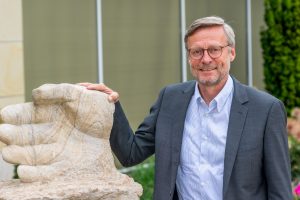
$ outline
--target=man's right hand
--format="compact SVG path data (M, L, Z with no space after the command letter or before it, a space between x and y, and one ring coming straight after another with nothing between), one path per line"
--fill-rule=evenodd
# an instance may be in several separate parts
M85 82L87 83L79 83L79 85L83 86L90 90L95 90L108 94L108 99L111 103L112 102L116 103L119 99L119 94L108 87L104 84L102 83L96 84Z

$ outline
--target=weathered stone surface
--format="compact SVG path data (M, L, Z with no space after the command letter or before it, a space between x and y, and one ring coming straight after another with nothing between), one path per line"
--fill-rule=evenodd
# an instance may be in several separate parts
M1 110L1 120L5 123L0 125L0 140L7 145L2 150L3 159L10 163L19 164L18 173L21 181L0 182L0 199L22 199L26 200L41 199L114 199L131 200L138 199L142 192L142 187L126 175L119 173L115 166L109 142L109 138L113 120L114 104L109 102L106 95L97 91L91 91L77 85L67 84L47 84L33 90L33 102L8 106Z
M45 182L23 183L18 180L9 181L5 182L0 182L0 200L67 200L138 200L139 198L136 192L141 189L138 187L132 187L132 182L129 178L127 182L123 182L118 185L115 183L105 182L97 180L72 180L72 182L66 181L59 181Z

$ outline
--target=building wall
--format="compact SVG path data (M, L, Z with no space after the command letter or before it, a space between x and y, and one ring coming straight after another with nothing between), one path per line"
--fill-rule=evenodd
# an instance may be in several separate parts
M0 0L0 109L7 105L12 104L20 103L24 102L24 76L23 53L23 47L22 24L22 0ZM2 156L0 154L0 179L2 180L11 178L13 174L13 167L9 165L2 160ZM0 144L0 150L4 145L5 144Z
M120 93L122 103L134 129L147 113L149 108L156 98L159 91L164 85L180 81L181 74L180 57L180 23L179 2L171 0L153 0L149 1L131 0L122 1L116 0L102 1L102 11L104 82ZM84 1L78 0L27 0L23 2L24 20L24 33L26 92L26 100L31 101L31 90L45 83L55 83L66 82L73 83L85 81L92 82L98 82L97 72L96 0L88 0ZM237 56L231 67L231 73L243 83L247 83L246 20L246 1L229 0L225 2L221 0L188 0L186 4L186 22L187 26L195 19L203 16L214 15L224 17L234 29L236 33L236 42ZM253 81L256 88L263 89L262 63L259 32L263 19L263 3L258 0L252 0L253 42ZM193 79L188 72L188 79Z
M153 0L149 1L131 0L122 1L118 0L111 0L107 1L102 1L103 19L104 73L104 82L120 93L121 102L134 130L148 113L150 107L154 102L157 97L159 92L165 85L180 82L181 77L180 54L180 45L179 2L172 0Z
M262 50L260 40L260 30L261 32L263 26L265 26L264 19L264 2L260 0L251 0L252 6L252 36L253 44L252 42L253 48L253 52L252 50L253 58L253 86L259 89L264 90L265 85L264 84L263 63Z
M121 101L134 128L147 113L150 106L154 101L159 91L164 85L180 81L180 53L179 16L179 6L177 1L169 0L153 0L149 1L131 0L122 1L116 0L102 1L103 44L104 82L121 94ZM96 0L23 0L25 65L26 88L26 101L31 101L31 90L45 83L57 83L66 82L70 83L83 82L98 82L97 71L96 4Z
M76 83L86 81L93 82L97 82L97 67L96 12L95 0L27 0L23 2L24 50L26 101L31 101L31 91L43 84L48 83Z

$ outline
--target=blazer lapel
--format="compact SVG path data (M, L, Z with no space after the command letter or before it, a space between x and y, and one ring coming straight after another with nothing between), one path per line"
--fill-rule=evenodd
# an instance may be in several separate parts
M234 82L234 93L232 101L231 109L228 128L227 138L225 152L224 166L223 187L223 196L225 196L228 186L235 160L239 145L240 139L242 134L245 121L247 114L248 108L244 105L243 104L248 101L247 95L243 87L238 81L233 78Z
M171 178L172 183L175 182L178 164L179 164L182 141L182 140L184 125L186 114L190 101L191 98L194 93L195 85L196 83L197 82L193 81L189 83L187 87L183 88L180 92L179 96L174 99L175 102L176 100L176 104L174 107L174 115L173 122L174 122L172 130L172 174Z

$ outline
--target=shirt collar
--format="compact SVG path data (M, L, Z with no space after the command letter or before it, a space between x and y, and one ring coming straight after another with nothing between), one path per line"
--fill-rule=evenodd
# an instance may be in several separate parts
M228 76L228 80L226 82L224 86L217 96L211 101L211 103L216 102L217 110L219 112L222 110L228 98L232 93L234 88L233 85L233 81L231 77L232 76ZM198 87L198 83L195 84L195 89L194 96L196 100L199 99L199 102L204 102L204 101L199 91Z

